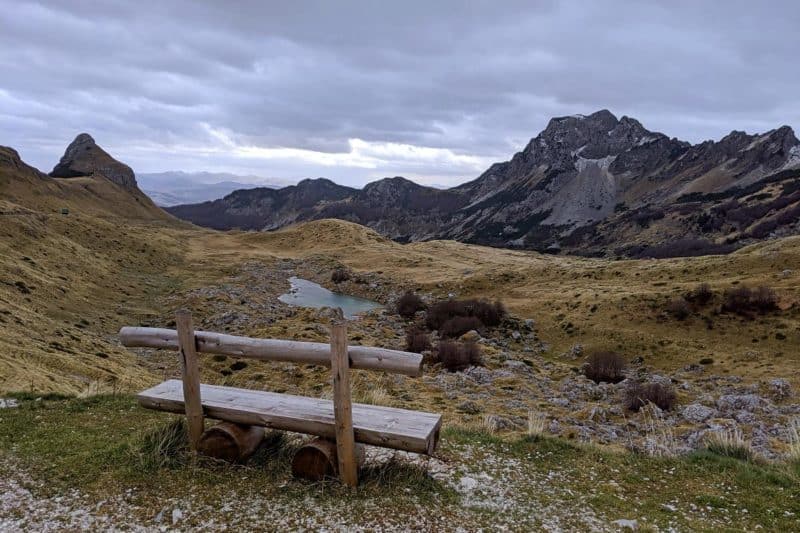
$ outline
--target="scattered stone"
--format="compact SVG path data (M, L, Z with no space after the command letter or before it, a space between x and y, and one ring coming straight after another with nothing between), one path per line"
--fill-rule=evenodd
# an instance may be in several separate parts
M716 412L714 409L697 403L686 406L682 412L683 418L690 422L701 423L715 416Z
M174 508L171 513L172 523L174 526L178 522L183 519L183 514L182 510L178 508Z
M760 406L762 400L757 394L731 394L721 396L717 401L717 407L724 412L730 412L743 410L752 411L756 409Z
M615 525L622 529L629 529L635 531L639 529L638 520L621 519L611 522Z
M481 335L475 330L470 330L462 335L460 338L461 341L466 342L477 342L482 339Z
M0 398L0 409L9 408L14 408L18 407L19 403L16 399L6 399Z
M580 344L574 344L566 353L561 356L564 358L574 360L580 357L583 353L583 346Z
M518 425L510 419L508 418L497 415L488 415L485 420L485 424L488 430L492 433L507 430L517 429Z
M520 332L515 330L515 331L512 332L511 335L514 340L519 340L521 337L522 336Z
M791 395L791 386L788 380L781 378L777 378L771 380L769 384L770 390L773 396L777 400L783 400L789 398Z

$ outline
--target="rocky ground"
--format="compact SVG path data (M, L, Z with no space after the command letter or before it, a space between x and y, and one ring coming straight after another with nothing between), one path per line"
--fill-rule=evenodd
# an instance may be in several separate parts
M682 454L704 447L706 434L739 429L758 456L778 460L788 451L790 421L800 416L800 406L788 380L778 376L758 383L741 376L715 374L713 365L691 364L668 373L651 367L645 356L633 357L628 366L626 380L617 384L595 383L582 375L579 364L585 354L579 344L564 353L552 353L546 339L539 338L533 318L510 316L500 327L472 335L482 347L485 366L471 367L462 372L449 372L436 365L428 366L421 380L365 373L356 377L355 393L364 401L440 411L445 414L445 425L482 426L497 432L525 432L531 416L543 423L545 432L578 441L623 447L656 455ZM294 308L279 301L276 297L289 289L289 276L304 277L341 292L373 299L386 305L348 325L352 342L404 349L405 330L410 324L392 312L392 303L405 289L378 273L360 274L337 286L329 280L333 264L322 259L314 261L277 260L271 263L249 262L223 283L199 288L169 297L170 310L187 305L195 310L196 328L250 335L323 341L327 338L328 311ZM214 360L205 369L207 378L241 386L307 394L326 394L314 380L327 381L326 373L289 364L275 365L246 364L244 369L232 366L232 360ZM665 412L654 406L637 413L623 409L624 389L634 380L672 385L678 396L676 408ZM177 371L174 355L143 351L149 363L165 373ZM429 300L459 295L442 291L422 295ZM172 324L165 315L161 325Z

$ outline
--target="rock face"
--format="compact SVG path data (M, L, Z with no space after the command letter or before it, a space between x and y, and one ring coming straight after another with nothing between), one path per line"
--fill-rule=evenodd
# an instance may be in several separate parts
M93 138L88 133L80 133L67 148L66 152L50 174L51 177L68 178L96 175L101 175L120 186L127 189L137 189L134 172L130 167L116 160L96 144Z
M603 256L662 257L726 252L765 237L800 233L800 143L788 125L757 136L734 131L722 139L693 145L647 129L631 117L618 118L605 109L587 116L579 115L555 118L511 160L493 165L475 180L447 190L424 187L398 176L374 182L359 190L338 186L326 180L314 180L313 194L296 197L305 182L276 191L238 191L218 201L168 209L176 216L214 228L274 229L294 222L324 218L339 218L366 225L391 238L402 242L442 238L486 245Z

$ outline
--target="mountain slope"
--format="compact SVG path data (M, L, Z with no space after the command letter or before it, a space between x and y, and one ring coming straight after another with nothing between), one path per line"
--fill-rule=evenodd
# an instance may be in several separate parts
M53 178L24 163L13 149L0 146L0 329L0 390L54 390L73 393L84 392L91 386L141 386L153 380L131 354L117 345L112 336L121 324L142 321L153 312L147 302L175 282L168 274L169 268L178 262L182 245L172 232L187 226L156 207L133 183L130 189L104 176L100 167L84 167L89 175L67 178ZM105 161L102 168L123 168Z
M657 255L680 255L726 251L771 235L798 234L797 170L800 166L800 143L788 125L757 136L735 131L717 142L709 141L694 145L649 130L630 117L617 118L606 109L587 116L577 115L551 119L547 127L511 160L493 165L475 180L448 190L424 187L399 177L369 183L362 191L338 186L326 180L311 180L276 191L237 191L219 201L169 208L174 215L213 228L275 229L299 221L331 217L362 223L399 242L447 238L469 243L595 255L647 255L652 247L672 242L672 250L656 250Z

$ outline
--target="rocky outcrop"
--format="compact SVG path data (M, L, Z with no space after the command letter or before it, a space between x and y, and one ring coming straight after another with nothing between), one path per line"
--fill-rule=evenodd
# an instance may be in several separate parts
M93 138L88 133L80 133L67 148L65 153L49 176L61 178L71 178L84 176L101 175L118 185L127 189L136 189L137 185L133 170L128 166L116 160L96 144Z
M757 136L735 131L716 142L708 141L695 145L647 129L631 117L616 118L610 111L602 110L592 114L553 118L544 130L508 161L494 164L475 180L447 190L425 187L399 177L382 179L357 190L328 184L303 200L316 199L316 203L298 200L291 187L274 191L238 191L219 201L171 208L169 212L196 223L216 228L274 229L294 222L324 218L339 218L366 225L389 237L402 242L443 238L478 244L575 253L584 255L667 256L725 252L763 237L800 233L800 143L788 125Z

